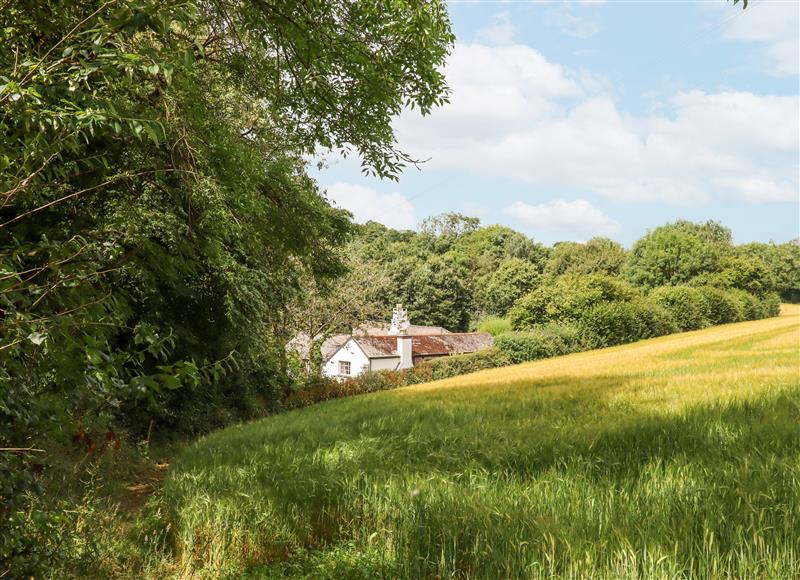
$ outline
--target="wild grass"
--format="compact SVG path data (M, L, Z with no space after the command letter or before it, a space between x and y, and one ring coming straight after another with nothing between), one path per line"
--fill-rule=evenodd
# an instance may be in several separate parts
M786 578L800 574L800 308L791 307L778 318L730 325L489 371L428 384L332 402L216 432L183 451L170 471L163 493L177 548L176 576L384 578L451 577L455 578L580 577L607 578Z

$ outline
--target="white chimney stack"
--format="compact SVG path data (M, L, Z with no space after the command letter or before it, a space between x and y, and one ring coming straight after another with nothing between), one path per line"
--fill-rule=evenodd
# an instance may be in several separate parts
M400 334L397 335L397 351L400 358L399 369L405 369L413 367L412 336L405 333L403 330Z
M407 313L400 303L394 309L389 334L397 336L397 353L400 358L399 369L405 369L413 367L412 337L407 333L410 325Z

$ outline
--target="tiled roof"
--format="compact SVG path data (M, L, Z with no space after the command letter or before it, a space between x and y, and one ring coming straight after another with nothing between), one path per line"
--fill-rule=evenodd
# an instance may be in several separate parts
M422 335L412 336L412 356L417 357L450 355L474 352L491 346L493 342L491 335L487 333L450 333L435 335ZM354 336L353 338L369 358L377 358L398 356L397 351L397 336L385 336Z

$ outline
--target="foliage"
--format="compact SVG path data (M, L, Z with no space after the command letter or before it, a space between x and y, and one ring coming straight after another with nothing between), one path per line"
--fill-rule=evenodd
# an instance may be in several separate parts
M324 282L344 271L337 251L349 234L349 215L331 208L305 173L305 156L320 147L355 148L373 172L393 177L410 158L396 150L391 120L405 106L418 106L424 114L447 98L440 66L453 40L444 5L428 2L355 7L346 2L313 2L296 11L291 3L125 1L73 4L13 2L3 7L0 42L11 49L0 55L2 206L0 210L0 264L4 315L0 344L5 356L0 381L6 415L17 416L45 393L71 394L72 385L87 385L86 397L66 397L76 416L108 407L141 428L154 413L168 422L184 418L171 413L198 399L188 389L202 379L225 398L240 386L274 399L284 388L281 333L288 303L296 298L302 280Z
M358 152L370 172L392 178L413 159L397 149L391 122L405 107L418 107L424 114L446 101L448 93L441 67L454 39L443 2L356 4L347 1L275 2L118 0L74 3L10 0L0 10L0 235L0 444L26 448L95 418L108 426L123 424L140 435L150 431L196 433L273 408L288 388L284 348L288 309L307 284L323 284L345 272L339 250L351 233L351 215L331 207L306 172L307 156L323 148ZM22 498L25 518L35 515L22 480L11 494ZM3 469L34 469L30 465L3 458ZM10 528L3 517L0 538L19 532Z
M451 212L425 218L421 223L419 227L420 234L435 237L443 237L456 239L464 235L472 233L478 230L480 222L478 218L470 217L457 213Z
M735 247L736 255L743 258L757 258L766 263L771 272L775 287L784 302L800 303L800 238L783 244L767 243L750 243Z
M585 350L585 346L578 329L567 325L550 324L535 327L527 331L513 331L500 334L495 340L495 346L508 357L513 364L558 356Z
M623 272L624 276L634 284L649 289L666 285L683 285L698 275L716 272L720 269L720 261L732 252L730 231L717 222L710 221L700 224L680 220L674 223L659 227L648 233L634 244Z
M695 288L687 286L665 286L654 289L649 295L650 299L664 308L670 314L678 329L682 331L699 329L709 325L709 321L705 318L703 296L700 291Z
M494 315L503 316L519 298L532 290L539 283L540 275L536 267L531 262L518 258L509 258L500 264L499 268L490 274L477 280L475 296L476 305L479 310Z
M162 501L175 537L175 567L193 576L322 577L561 577L597 578L794 577L797 570L800 521L794 516L798 465L796 348L797 310L792 315L745 325L666 337L660 340L490 371L428 387L403 389L336 401L217 432L183 451L166 478Z
M494 316L489 316L480 321L476 329L477 332L485 332L495 337L500 334L511 331L512 329L510 321L506 318Z
M496 368L512 364L512 362L505 354L495 347L491 347L473 353L436 358L421 365L421 371L426 373L426 367L430 369L431 379L436 380L454 377L483 370Z
M579 320L589 308L601 302L614 301L629 301L640 297L640 292L623 280L603 274L594 274L584 276L576 275L562 276L549 283L544 283L537 289L520 299L509 311L508 315L514 329L521 330L549 322L574 322Z
M754 296L743 290L737 289L731 289L726 292L730 296L736 301L739 313L741 312L744 320L756 320L764 317L765 312L760 301Z
M618 345L667 334L675 331L676 327L670 314L662 307L648 300L639 299L628 302L618 301L598 303L589 309L581 318L579 323L586 341L594 348Z
M355 327L367 321L381 320L385 315L382 297L389 289L389 278L383 270L373 268L368 264L351 256L343 259L348 271L334 280L319 281L312 278L304 279L301 291L291 305L287 318L287 323L293 333L301 332L306 336L320 339L336 332L349 332Z
M584 244L575 242L560 242L555 245L546 266L545 273L551 276L558 276L566 274L586 274L601 273L618 276L626 260L626 253L624 249L619 243L604 237L594 237Z
M745 320L745 314L743 310L742 305L730 292L711 286L698 286L697 289L700 294L700 298L703 312L703 317L712 325L725 324Z
M725 289L738 288L758 297L762 297L774 291L776 286L776 281L772 272L763 259L757 256L748 257L728 256L721 261L720 270L714 273L701 275L691 280L691 285L709 285Z
M420 267L413 269L405 281L405 293L397 298L396 302L406 305L411 320L418 324L444 327L454 331L466 331L469 325L471 298L470 288L466 285L467 273L466 268L450 256L432 256Z

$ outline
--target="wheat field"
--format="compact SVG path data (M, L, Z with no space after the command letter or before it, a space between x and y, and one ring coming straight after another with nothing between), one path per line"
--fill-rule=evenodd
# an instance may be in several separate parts
M229 428L203 438L183 452L170 470L160 499L170 518L177 562L171 572L176 577L443 578L719 578L784 578L800 576L800 306L783 306L781 317L723 326L505 368L320 405Z

